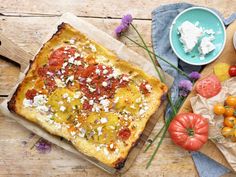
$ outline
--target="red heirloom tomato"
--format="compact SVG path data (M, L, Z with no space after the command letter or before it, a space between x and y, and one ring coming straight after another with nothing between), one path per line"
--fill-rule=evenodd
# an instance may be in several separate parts
M218 78L214 75L211 75L203 79L198 82L197 83L196 87L196 91L202 96L206 98L210 98L216 95L220 92L221 88L221 84Z
M229 71L229 75L232 77L236 76L236 65L232 65L234 66L230 66Z
M171 138L175 144L176 144L187 150L191 151L195 151L200 149L207 141L208 137L208 128L209 130L208 120L201 116L197 114L191 113L180 113L174 118L170 124L168 131L169 131Z

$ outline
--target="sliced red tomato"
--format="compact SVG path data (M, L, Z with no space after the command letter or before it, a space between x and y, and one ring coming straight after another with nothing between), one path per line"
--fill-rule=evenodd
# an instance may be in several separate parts
M56 83L54 79L52 78L46 78L45 81L45 85L47 89L51 92L52 91L56 88Z
M122 73L121 80L119 83L119 87L126 87L128 84L129 83L129 79L124 79L129 77L127 76L129 75L123 74Z
M124 128L120 130L118 134L118 136L121 140L125 141L123 140L128 140L131 135L131 132L129 128Z
M38 93L37 90L33 89L29 89L29 91L28 89L25 95L26 99L28 99L33 100L34 98L37 94Z
M178 145L187 150L194 151L198 150L206 143L208 139L208 135L209 125L207 119L197 114L191 113L180 113L172 120L168 129L171 138L174 143Z
M49 65L52 66L56 66L61 65L61 67L63 63L65 58L67 55L64 54L64 47L62 48L60 48L54 51L53 52L49 58Z
M45 77L48 70L48 68L46 67L39 67L37 71L38 75L41 77Z
M77 50L73 47L62 47L60 48L59 48L52 52L52 53L49 58L49 66L56 67L61 67L65 61L67 61L69 57L74 55L76 51Z
M81 85L81 89L86 96L91 99L92 98L96 100L100 97L104 96L106 94L107 98L111 98L114 96L115 90L119 87L126 86L128 83L128 81L120 82L120 78L108 77L108 76L113 73L113 71L112 67L105 66L101 64L97 65L91 65L86 68L84 68L80 71L76 71L76 75L80 76L79 80ZM90 79L90 81L89 82L86 80Z
M82 66L77 66L74 72L76 78L77 77L78 78L79 76L80 78L84 70L84 67Z
M67 65L65 68L65 72L63 73L65 77L73 75L75 75L75 74L77 71L78 67L74 65L70 66Z
M149 82L142 82L139 87L140 91L144 94L148 94L149 92L146 86L148 83Z
M89 104L89 103L86 99L83 104L83 109L86 110L90 110L91 111L93 106Z
M212 75L209 76L197 82L196 87L197 94L198 93L202 96L206 98L210 98L217 95L221 90L221 84L219 80L216 76L212 74Z

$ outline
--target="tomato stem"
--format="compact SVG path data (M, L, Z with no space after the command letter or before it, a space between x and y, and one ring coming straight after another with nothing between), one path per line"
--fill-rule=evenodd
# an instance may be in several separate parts
M187 128L187 132L189 136L194 136L195 133L193 129L191 128Z

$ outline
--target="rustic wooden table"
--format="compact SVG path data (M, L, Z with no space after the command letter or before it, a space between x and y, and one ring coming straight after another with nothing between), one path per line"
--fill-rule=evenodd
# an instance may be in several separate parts
M178 2L177 0L151 0L147 1L137 0L122 0L118 1L102 0L98 1L90 0L69 0L65 1L61 0L54 1L42 0L35 1L25 0L0 0L0 32L6 36L28 52L34 54L38 49L44 37L48 32L53 24L58 20L60 15L65 12L71 12L83 18L106 32L112 35L114 28L118 25L120 17L127 13L131 13L135 19L134 23L140 31L151 48L151 12L154 8L164 4ZM110 176L96 167L81 159L79 159L72 154L58 147L53 145L51 153L45 154L40 154L35 148L35 144L40 137L36 136L32 136L31 132L19 125L11 119L4 117L0 112L0 176L83 176ZM147 171L144 167L153 150L153 148L147 153L141 153L137 158L130 170L126 173L120 176L173 176L198 176L196 169L189 153L173 145L169 137L167 135L151 167ZM19 67L14 63L0 56L0 102L8 95L9 91L16 82L19 74ZM193 0L190 3L216 8L226 17L235 11L236 7L236 0L216 0L212 1L204 0ZM223 164L227 165L224 159L217 149L209 142L204 148L209 151L209 155L217 157ZM126 45L142 55L146 56L142 49L127 41L123 40ZM156 133L163 123L160 119L152 133ZM138 38L131 31L129 35L138 41Z

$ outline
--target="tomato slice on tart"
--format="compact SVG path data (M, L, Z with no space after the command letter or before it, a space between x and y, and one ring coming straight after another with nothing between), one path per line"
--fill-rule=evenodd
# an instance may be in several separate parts
M61 47L59 48L52 52L52 53L49 58L49 66L56 68L61 68L63 64L67 59L68 61L68 58L73 56L75 54L76 50L76 48L72 47Z
M121 129L118 133L118 136L120 139L126 141L124 140L128 140L131 135L131 132L129 128L125 128Z
M25 95L26 99L28 99L33 100L37 93L38 93L36 89L31 89L27 90L27 91Z

